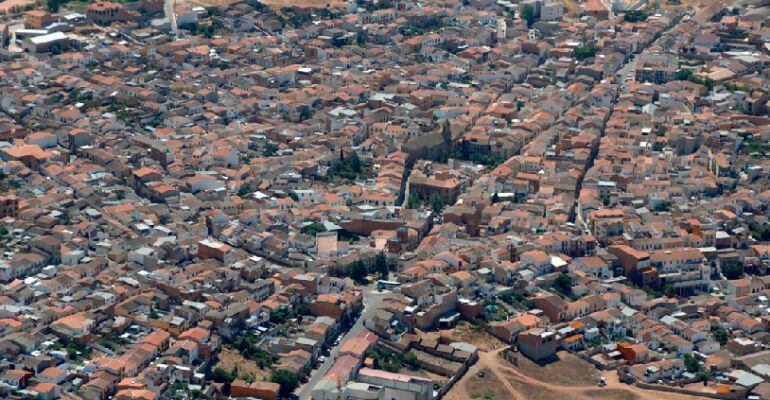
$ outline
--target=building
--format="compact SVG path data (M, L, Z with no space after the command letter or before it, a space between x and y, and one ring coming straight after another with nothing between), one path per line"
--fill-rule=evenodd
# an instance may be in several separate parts
M451 205L455 203L461 192L463 186L463 182L453 175L448 173L438 174L431 176L427 176L416 173L409 178L409 190L410 196L414 193L420 200L429 201L437 194L445 205Z
M26 52L35 53L41 53L46 52L59 53L70 48L70 41L68 36L62 32L54 32L49 34L31 37L23 40L23 47Z
M26 20L25 27L33 29L41 29L48 25L53 20L51 14L45 11L41 10L32 10L25 13Z
M523 332L519 333L518 337L519 347L519 351L526 356L536 361L545 359L554 356L559 345L559 340L555 331L544 328L534 328Z
M678 67L678 60L676 56L668 54L645 54L638 57L636 62L635 73L635 80L638 82L651 82L657 84L662 84L670 82L676 79Z
M429 379L421 377L395 373L367 368L362 368L359 372L356 380L365 383L378 386L384 388L384 399L399 399L422 400L429 400L433 399L433 382Z
M19 198L16 196L0 196L0 219L8 217L15 218L18 216L19 206Z
M276 400L280 389L280 385L276 383L270 382L259 381L248 383L241 379L236 379L231 384L231 396L234 398L245 397L256 398L266 400Z
M647 383L652 383L661 380L669 380L678 378L685 372L685 368L683 359L677 358L678 359L664 360L631 366L629 369L630 374L640 380Z
M125 9L122 5L108 1L101 1L90 4L87 9L86 15L88 19L99 25L109 25L114 22L124 22L128 20L128 15Z

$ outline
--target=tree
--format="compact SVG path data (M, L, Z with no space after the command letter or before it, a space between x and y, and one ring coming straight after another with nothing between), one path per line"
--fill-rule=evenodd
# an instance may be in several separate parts
M275 144L271 143L267 143L263 151L263 155L266 157L271 157L276 155L279 149L279 147Z
M663 212L670 211L673 207L673 203L669 201L663 201L659 203L652 209L656 212Z
M238 373L237 366L233 366L232 370L229 372L220 367L215 368L212 374L212 381L219 383L223 383L223 390L224 394L229 395L230 391L231 383L238 377Z
M368 273L368 269L366 265L360 260L356 260L348 266L348 275L354 280L358 282L362 282L366 280L366 277Z
M60 5L60 0L47 0L47 6L50 11L50 12L55 13L59 11Z
M524 4L521 9L520 14L521 19L525 20L527 22L527 26L530 27L534 21L534 8L530 5L528 4Z
M676 78L677 80L681 80L685 81L686 80L690 80L693 75L693 71L690 69L682 69L677 71Z
M418 195L416 193L412 192L409 196L407 201L406 208L411 209L415 209L419 208L420 204L420 200Z
M274 371L271 377L271 381L280 385L280 396L285 397L289 396L297 388L299 384L299 380L296 374L290 371L286 370L278 370Z
M410 351L410 352L405 353L403 357L403 361L406 366L413 370L417 370L419 367L419 362L415 354Z
M669 297L673 297L676 293L676 290L673 284L667 284L664 289L664 294Z
M743 268L741 264L736 262L732 262L726 264L721 267L722 272L727 279L732 280L737 279L741 277L743 273Z
M255 333L253 330L249 330L238 336L233 340L232 344L240 353L242 355L250 360L255 361L260 368L266 368L272 365L274 361L272 354L259 347L260 338Z
M384 252L380 251L376 256L374 265L375 271L379 272L381 276L381 279L387 279L389 272L388 261Z
M497 192L496 192L492 195L491 200L491 201L493 204L499 202L499 197Z
M440 213L444 206L443 200L439 194L435 193L434 193L431 198L431 206L433 210L436 214Z
M321 233L326 232L326 228L323 224L318 222L315 222L302 228L301 230L305 233L309 235L314 237L319 233Z
M231 383L235 378L231 373L220 367L214 369L212 376L212 381L219 383Z
M627 12L624 16L624 20L630 22L635 22L646 21L648 17L648 15L645 11L641 11L634 10Z
M566 295L570 295L572 292L572 278L562 272L555 280L553 285L556 290L560 293Z
M573 50L573 55L577 60L581 61L595 56L597 49L594 43L588 43L584 45Z
M718 327L714 328L712 328L712 332L715 340L717 341L723 346L727 343L728 337L727 331L724 328Z
M366 175L366 164L354 153L346 158L342 157L333 161L330 166L329 173L331 177L337 176L349 180L353 180Z
M360 159L356 153L352 153L348 158L348 161L350 165L350 168L354 171L360 171L362 166Z
M684 362L686 370L691 373L695 373L699 371L701 367L699 361L693 356L689 354L685 354L684 357Z

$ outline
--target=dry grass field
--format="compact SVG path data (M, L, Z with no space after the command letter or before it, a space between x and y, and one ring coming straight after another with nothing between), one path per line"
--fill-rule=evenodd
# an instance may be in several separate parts
M620 383L615 372L600 372L590 364L566 352L559 353L559 360L544 366L539 365L520 356L517 367L499 357L500 350L487 352L480 352L478 361L452 389L445 398L451 400L483 399L488 400L502 399L507 400L548 400L559 399L582 400L658 400L664 398L668 400L701 400L705 397L692 396L646 390ZM607 386L601 388L597 386L600 375L605 377Z

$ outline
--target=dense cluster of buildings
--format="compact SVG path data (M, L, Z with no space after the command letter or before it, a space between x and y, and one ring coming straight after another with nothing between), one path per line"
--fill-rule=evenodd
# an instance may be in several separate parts
M631 381L667 386L706 380L717 381L714 396L770 396L770 334L770 115L770 11L767 7L708 0L694 10L670 4L618 13L600 1L336 1L319 8L295 3L273 8L254 0L196 4L164 1L67 3L50 0L46 10L20 0L5 0L0 7L0 281L0 398L139 400L250 397L272 400L296 394L301 400L364 399L430 400L443 396L478 357L478 347L431 333L469 320L531 359L546 360L561 350L576 352ZM229 365L259 364L251 372Z

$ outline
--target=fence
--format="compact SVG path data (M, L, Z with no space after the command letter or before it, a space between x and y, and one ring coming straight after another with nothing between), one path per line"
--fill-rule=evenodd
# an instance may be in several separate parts
M731 400L744 399L747 395L748 389L726 393L713 393L690 390L682 388L652 384L642 382L638 382L634 384L640 388L659 391L663 392L684 394L688 395L706 397L716 399Z

